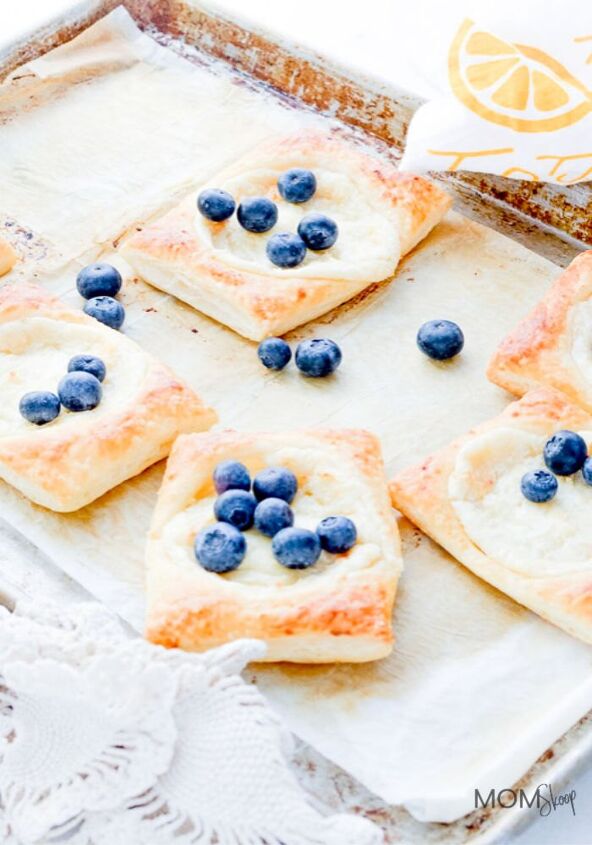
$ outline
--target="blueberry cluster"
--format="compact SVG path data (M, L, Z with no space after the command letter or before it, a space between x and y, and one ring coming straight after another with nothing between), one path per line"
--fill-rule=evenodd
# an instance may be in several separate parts
M78 291L83 298L87 300L83 310L87 314L113 329L120 330L125 318L125 311L122 305L115 298L122 286L122 278L118 270L110 264L104 263L94 263L83 268L78 274L76 281Z
M106 368L103 360L91 355L77 355L69 361L67 374L59 382L57 394L49 391L35 391L27 393L20 400L19 411L26 420L38 426L48 424L59 416L62 405L67 411L78 412L91 410L98 406L102 397L102 383L106 374Z
M328 517L320 522L315 532L294 526L294 515L290 505L296 494L298 485L295 473L284 467L270 467L261 471L254 477L251 490L251 477L246 467L238 461L228 460L217 464L213 474L214 485L218 496L214 505L215 524L201 530L195 540L194 549L197 560L205 570L221 574L236 569L246 556L247 543L243 532L253 526L265 536L272 538L272 550L277 562L290 569L304 569L316 564L323 549L332 554L343 554L353 547L357 538L356 526L349 518L341 516Z
M543 457L548 470L541 469L528 472L521 478L521 491L528 500L535 503L542 503L547 502L554 498L558 490L558 484L556 476L570 476L581 470L582 476L585 483L592 486L592 458L588 457L588 451L586 443L582 437L574 431L562 430L557 432L546 442L543 452Z
M323 251L333 246L338 236L337 223L324 214L314 212L303 216L297 228L297 233L284 232L272 235L266 245L267 256L274 265L283 268L293 268L302 263L308 250ZM242 200L237 209L234 198L224 190L214 188L202 190L197 199L198 210L208 220L218 223L228 220L236 210L238 223L246 230L253 233L263 233L272 229L278 221L278 210L276 204L266 197L253 197ZM311 171L300 168L292 168L279 177L277 185L280 196L289 203L304 204L314 196L317 186L316 177Z
M324 377L333 373L340 365L342 358L340 347L333 341L324 337L301 341L297 346L295 356L295 362L298 369L305 375L311 377ZM281 338L271 337L261 342L258 347L258 357L266 368L277 371L283 370L291 359L292 353L289 344Z

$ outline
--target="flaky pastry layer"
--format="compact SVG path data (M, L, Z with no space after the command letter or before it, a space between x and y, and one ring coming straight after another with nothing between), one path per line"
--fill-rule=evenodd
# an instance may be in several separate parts
M149 640L167 646L199 651L242 637L260 638L268 644L266 660L314 663L368 661L384 657L391 651L393 639L391 617L397 582L402 566L398 533L389 500L378 440L366 432L354 430L334 431L317 430L277 434L250 434L231 431L180 437L171 454L155 511L147 549L147 582L148 604L146 632ZM243 460L252 474L269 465L289 466L297 475L300 489L293 503L296 526L318 509L318 520L335 510L352 516L358 528L358 543L345 555L330 556L306 571L286 570L270 556L271 541L251 529L245 534L249 551L240 568L223 576L203 570L193 555L193 542L200 527L214 521L212 507L215 496L211 475L217 462L227 459Z
M7 286L0 289L0 375L5 395L10 394L10 406L0 410L2 429L0 436L0 476L34 502L52 510L66 512L78 510L119 484L167 456L174 441L179 434L207 429L216 421L216 414L165 366L149 355L128 338L79 311L69 308L40 288L32 285ZM103 387L103 401L96 410L74 414L63 410L54 422L38 427L21 419L18 413L18 396L29 389L57 391L57 383L49 383L44 368L44 356L60 355L60 344L69 350L63 357L63 375L66 371L68 356L75 348L80 355L108 352L118 379L108 372ZM27 356L32 354L36 370L31 374ZM27 385L22 381L27 373Z
M493 432L505 437L510 449L516 441L511 432L524 432L540 439L540 465L542 469L542 446L546 438L559 429L592 432L592 417L582 409L570 403L564 395L554 390L543 388L528 393L520 400L511 404L497 417L475 428L420 463L400 472L390 484L393 505L469 569L484 580L569 633L587 642L592 642L592 559L580 563L570 571L545 572L543 565L538 572L535 560L529 567L498 559L484 551L466 529L462 519L463 510L456 507L451 494L459 486L451 483L451 478L459 476L459 462L471 444L483 445L483 461L487 459L487 445ZM499 481L494 467L484 464L486 470L481 474L478 462L463 479L465 490L462 508L472 508L492 492ZM531 508L533 517L545 519L541 508L556 507L562 494L562 484L574 484L576 480L561 480L556 499L542 505L519 501L513 519L521 519L519 507ZM528 545L539 541L527 519L518 526L508 521L504 529ZM592 511L592 491L580 479L585 514L587 509L585 496L590 495L590 507ZM518 478L512 484L512 494L521 497ZM559 542L562 538L549 537L549 542Z

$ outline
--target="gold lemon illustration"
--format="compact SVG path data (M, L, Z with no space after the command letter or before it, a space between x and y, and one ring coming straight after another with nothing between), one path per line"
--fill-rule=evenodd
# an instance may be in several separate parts
M522 132L549 132L574 124L592 111L592 92L559 62L538 48L506 42L480 29L470 20L464 20L451 45L449 56L449 79L454 94L469 109L486 120Z

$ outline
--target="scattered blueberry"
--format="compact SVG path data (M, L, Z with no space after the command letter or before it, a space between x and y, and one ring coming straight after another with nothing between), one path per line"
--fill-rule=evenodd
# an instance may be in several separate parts
M563 476L573 474L582 468L587 456L587 445L583 438L575 432L567 430L561 430L553 435L545 444L543 455L546 466L557 475Z
M198 209L202 215L212 222L221 222L226 220L231 217L234 212L236 205L232 196L226 191L219 189L205 189L199 195L197 201Z
M295 527L290 527L280 530L272 539L272 550L279 563L290 569L305 569L315 564L321 553L321 545L317 534L309 530Z
M60 412L60 399L53 393L45 391L35 391L24 394L19 403L19 410L21 414L26 420L39 426L44 425L56 419Z
M81 296L86 299L91 299L100 296L108 296L113 297L120 291L122 284L122 278L118 270L108 263L94 263L85 267L78 273L76 281L77 288Z
M68 410L74 412L90 411L98 406L102 397L102 389L99 380L88 372L77 371L69 373L62 378L58 386L58 395L63 406Z
M70 360L68 366L68 372L81 371L89 373L97 378L102 383L106 375L106 367L103 361L98 357L91 355L77 355Z
M109 296L99 296L88 300L83 309L86 314L94 318L113 329L120 329L123 324L125 317L125 311L122 305L116 300Z
M266 368L274 370L282 370L290 361L292 354L288 343L280 338L274 337L263 340L258 347L258 357Z
M257 504L254 515L254 523L256 528L265 536L272 537L284 528L291 527L294 522L294 516L292 510L289 505L285 500L277 498L266 498Z
M194 550L196 557L201 566L208 571L222 574L236 569L243 561L247 548L245 537L238 529L226 522L219 522L201 530L195 539Z
M324 550L332 554L342 554L346 552L355 545L357 538L357 532L356 527L352 520L343 516L332 516L324 519L318 524L317 531L321 545Z
M541 469L528 472L521 478L521 490L526 499L535 503L541 503L549 501L556 495L558 488L558 483L556 478L552 473Z
M464 336L462 331L456 323L448 320L433 320L425 323L421 326L417 334L417 344L420 350L432 359L440 361L447 360L459 354L464 345Z
M302 263L306 255L306 246L300 235L289 233L277 233L269 238L266 247L266 253L270 261L275 265L282 268L292 268L297 266Z
M214 485L217 493L221 494L228 490L235 489L250 491L251 483L251 479L248 471L244 464L234 460L226 460L217 464L214 470L213 475Z
M300 168L292 168L284 173L279 177L277 185L280 195L287 201L293 203L303 203L311 199L316 190L317 184L315 175L311 171Z
M214 506L214 513L217 519L221 522L229 523L241 531L245 531L253 525L253 519L257 501L252 493L239 489L230 489L220 495L216 500Z
M237 216L240 225L249 232L260 233L268 231L276 224L278 217L278 212L277 207L274 202L264 197L256 197L254 198L247 198L242 201L238 207Z
M338 228L336 223L330 218L323 214L315 212L304 216L300 222L297 229L298 233L308 248L315 251L320 251L325 250L333 246L337 239L338 235Z
M267 498L279 498L289 503L293 500L297 490L297 481L296 477L292 471L284 467L270 467L259 472L255 477L253 483L253 491L256 498L260 501Z
M306 375L312 377L324 377L333 373L341 363L342 355L340 348L335 342L329 339L313 339L300 342L297 347L295 355L295 363L299 370Z
M592 458L587 457L584 462L582 469L582 475L584 480L587 485L592 485Z

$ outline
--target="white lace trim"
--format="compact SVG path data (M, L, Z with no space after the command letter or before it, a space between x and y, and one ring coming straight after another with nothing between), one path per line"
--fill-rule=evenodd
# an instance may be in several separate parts
M0 842L15 845L66 842L72 845L268 845L379 845L384 837L372 823L354 816L323 817L312 807L290 771L284 756L286 734L257 689L241 680L238 672L265 652L262 642L243 640L201 655L160 648L128 635L114 616L93 602L63 609L20 603L14 614L0 608Z

